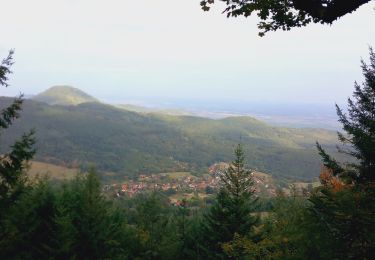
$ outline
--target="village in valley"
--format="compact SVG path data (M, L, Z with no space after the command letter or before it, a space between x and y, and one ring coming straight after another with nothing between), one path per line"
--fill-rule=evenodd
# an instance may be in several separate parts
M170 198L171 202L175 204L185 198L190 198L193 196L197 196L200 198L205 198L217 192L220 182L220 177L228 166L228 163L215 163L208 168L207 173L197 177L188 172L182 172L164 173L145 175L147 174L140 174L137 180L129 180L119 183L108 184L104 186L104 192L109 195L116 197L121 197L125 196L129 197L133 197L137 194L147 191L159 191L164 193ZM251 175L253 179L255 188L255 193L264 196L271 197L276 196L277 190L281 188L277 185L276 185L272 177L267 174L255 171L251 171Z

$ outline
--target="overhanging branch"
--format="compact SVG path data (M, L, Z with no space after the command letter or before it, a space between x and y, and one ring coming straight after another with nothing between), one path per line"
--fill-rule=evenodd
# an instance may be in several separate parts
M367 3L372 0L335 0L331 1L323 0L293 0L293 4L295 9L300 10L305 12L318 21L324 23L331 23L337 19L345 15L346 14L351 13L357 9L362 5Z

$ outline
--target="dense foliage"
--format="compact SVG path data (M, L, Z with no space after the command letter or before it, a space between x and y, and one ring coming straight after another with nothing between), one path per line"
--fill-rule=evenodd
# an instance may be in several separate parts
M372 0L348 0L344 1L326 0L278 0L274 1L258 0L216 0L224 3L226 7L223 12L232 17L242 16L247 17L253 14L257 15L261 20L258 26L261 31L258 35L262 36L269 31L274 31L280 29L285 30L289 30L294 27L298 27L305 26L312 22L326 24L330 24L339 18L347 14L355 11L361 6L371 1ZM201 5L203 10L208 11L215 0L202 0Z

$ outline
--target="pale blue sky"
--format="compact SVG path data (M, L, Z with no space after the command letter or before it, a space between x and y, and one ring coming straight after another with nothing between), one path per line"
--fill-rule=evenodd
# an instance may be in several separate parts
M342 103L352 93L354 80L361 81L360 58L368 59L368 45L375 45L375 0L351 14L342 18L331 26L323 25L312 25L287 32L271 32L262 38L257 36L256 18L227 18L221 14L222 7L218 6L208 13L201 11L198 0L139 0L135 1L121 0L15 0L9 1L1 0L0 54L3 58L9 48L16 49L14 72L11 81L12 86L7 90L1 89L3 95L14 95L20 92L33 95L55 84L67 84L75 86L101 99L120 101L145 97L166 98L232 99L265 101Z

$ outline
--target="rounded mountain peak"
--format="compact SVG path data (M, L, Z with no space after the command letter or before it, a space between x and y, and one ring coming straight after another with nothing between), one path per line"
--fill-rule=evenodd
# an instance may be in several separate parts
M79 89L71 86L63 85L57 85L59 86L54 86L39 94L32 98L37 101L44 102L51 105L76 105L84 103L95 102L100 102L95 98Z

